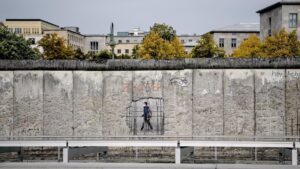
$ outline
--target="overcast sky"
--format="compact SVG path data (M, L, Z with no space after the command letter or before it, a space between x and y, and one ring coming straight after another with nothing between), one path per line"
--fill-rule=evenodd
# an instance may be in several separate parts
M82 34L107 34L109 31L109 26L111 22L115 22L115 31L128 31L135 27L139 27L144 30L149 30L149 27L155 23L166 23L173 26L177 31L178 34L202 34L211 30L233 24L240 23L259 22L259 16L255 11L281 0L0 0L0 20L2 21L8 18L37 18L46 20L60 26L79 26Z

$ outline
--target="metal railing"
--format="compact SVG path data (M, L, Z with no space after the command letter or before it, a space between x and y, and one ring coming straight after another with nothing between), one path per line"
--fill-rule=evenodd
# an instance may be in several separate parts
M298 136L173 136L151 135L139 136L141 135L137 136L83 136L29 136L0 136L0 141L8 141L12 140L16 141L29 140L43 140L47 141L56 140L70 140L77 141L75 140L82 141L87 141L91 140L95 141L100 140L98 141L105 140L117 140L115 141L121 140L119 141L126 140L155 140L160 141L158 140L166 141L171 140L169 141L179 140L177 141L184 140L209 141L279 141L283 142L300 141L300 137Z

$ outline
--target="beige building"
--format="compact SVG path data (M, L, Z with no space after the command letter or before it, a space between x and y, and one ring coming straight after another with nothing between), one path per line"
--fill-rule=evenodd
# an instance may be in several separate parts
M257 23L239 23L241 24L237 24L218 29L208 32L213 35L214 40L218 46L219 47L224 49L227 55L229 55L233 53L234 49L236 49L243 41L249 37L249 35L255 35L259 37L260 31L259 24Z
M65 28L58 29L52 30L46 30L44 31L44 35L48 34L52 34L55 33L59 36L65 39L67 44L68 45L72 47L75 50L79 48L83 52L85 52L85 36L81 34L80 35L79 28L75 27L67 27ZM71 28L73 29L70 29Z
M33 48L38 47L37 42L41 39L42 39L44 31L46 30L50 30L59 29L59 26L49 22L39 19L6 19L3 24L7 27L9 31L23 36L25 39L30 41ZM42 50L40 47L39 49L42 51Z
M186 54L187 53L191 53L192 49L197 45L199 40L201 37L201 35L197 35L195 34L193 35L178 35L178 37L180 41L183 45L185 49Z
M137 45L141 44L143 40L144 36L145 35L137 34L133 34L123 35L119 33L115 36L114 37L116 43L115 50L115 54L118 55L132 55L134 47ZM109 41L110 39L108 36L106 40L107 49L110 49L109 45Z
M85 50L84 47L84 42L85 38L84 35L81 35L78 27L70 27L60 28L59 26L49 22L39 19L5 19L7 20L3 23L8 29L11 32L18 34L22 36L27 40L28 40L32 43L31 47L38 47L38 41L42 39L42 37L46 34L56 33L61 37L62 37L66 40L67 44L75 49L79 48L83 51ZM39 49L42 53L42 50L39 46Z
M106 42L107 36L105 35L95 34L91 35L91 34L89 35L85 35L85 51L84 49L85 53L86 53L90 52L95 54L96 53L101 52L99 51L107 50Z

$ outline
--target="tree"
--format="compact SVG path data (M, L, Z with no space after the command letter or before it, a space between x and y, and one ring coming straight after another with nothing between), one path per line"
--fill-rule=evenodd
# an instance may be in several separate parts
M137 52L133 51L133 54L135 58L149 59L179 59L188 57L183 46L176 35L176 32L172 27L165 24L155 24L151 29L149 34L144 38L142 44L134 49L138 51Z
M150 32L144 39L139 49L139 56L143 58L141 59L161 59L169 57L167 55L168 51L169 53L170 48L160 36L158 33L154 32Z
M43 37L39 42L39 46L40 46L43 48L44 52L43 57L44 55L44 59L49 59L47 60L56 59L71 59L74 57L75 53L73 49L70 46L66 45L65 39L61 37L60 37L55 33L53 34L48 34Z
M171 51L170 56L171 54L172 58L188 58L191 56L186 54L184 46L183 46L178 37L175 37L171 42Z
M191 53L193 58L211 57L224 57L225 55L225 51L221 48L217 47L217 46L214 40L212 35L209 33L207 33L202 36L198 42L198 45L193 48Z
M289 52L291 56L300 56L300 42L298 41L297 34L296 30L292 31L288 36L288 38Z
M21 36L19 36L13 33L11 33L4 27L0 27L0 59L12 59L16 60L27 59L38 59L39 57L38 53L37 53L30 47L30 43L27 41Z
M97 55L96 53L96 59L95 57L96 61L98 59L112 59L112 53L110 51L106 50L104 50L100 51Z
M262 46L262 50L263 56L261 57L286 57L291 56L289 44L289 34L283 29L276 33L275 33L271 36L266 38Z
M87 59L86 58L84 54L80 48L77 48L75 51L74 58L81 60Z
M176 36L176 32L173 28L172 26L168 26L167 24L163 23L164 24L155 23L153 27L150 28L150 32L153 32L158 33L161 38L168 41L172 41Z
M135 45L133 49L132 50L132 59L136 59L140 56L138 56L139 52L138 54L139 46L140 45Z
M238 48L233 51L232 57L237 58L246 58L259 57L264 55L261 50L262 46L262 43L259 38L255 35L250 35L246 40L242 42Z

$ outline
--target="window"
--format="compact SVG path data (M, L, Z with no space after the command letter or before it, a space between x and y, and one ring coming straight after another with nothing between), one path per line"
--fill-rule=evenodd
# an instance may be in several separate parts
M20 28L15 28L15 33L17 34L21 34L22 33L22 29Z
M29 38L28 40L32 46L33 45L35 44L35 38Z
M13 28L8 28L8 31L12 33L13 33Z
M129 54L129 49L126 49L125 52L127 54Z
M289 16L289 27L292 28L297 28L297 20L298 16L297 13L290 13Z
M236 48L237 44L237 39L233 38L231 41L231 46L232 48Z
M122 43L122 40L119 40L118 43Z
M121 54L121 49L118 49L117 52L119 54Z
M224 38L220 38L219 41L219 46L220 48L224 48Z
M96 41L92 41L91 40L90 45L91 48L89 49L94 50L98 50L98 42Z
M126 43L130 43L130 41L128 40L126 40Z
M181 43L185 43L185 41L183 40L181 40Z
M192 42L194 40L190 39L189 38L189 42Z
M271 30L272 26L272 19L273 18L269 17L269 23L268 36L271 36L272 34L272 28Z

